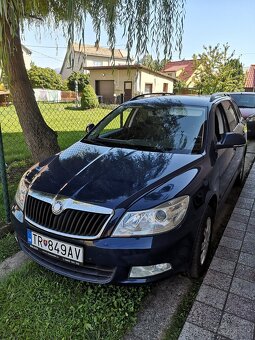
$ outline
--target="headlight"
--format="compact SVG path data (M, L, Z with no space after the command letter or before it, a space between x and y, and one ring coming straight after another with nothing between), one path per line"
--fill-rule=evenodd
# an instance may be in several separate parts
M143 236L145 235L156 234L171 230L180 224L184 217L187 211L189 203L189 196L183 196L178 198L171 200L155 208L149 210L133 212L127 212L123 217L117 226L112 235L114 237Z
M24 210L24 206L26 197L28 190L28 184L25 179L26 174L24 174L21 179L16 193L15 198L17 204L21 210Z

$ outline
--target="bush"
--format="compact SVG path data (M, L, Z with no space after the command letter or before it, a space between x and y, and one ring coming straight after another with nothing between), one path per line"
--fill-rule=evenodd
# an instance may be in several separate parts
M98 107L99 105L98 99L93 88L90 84L86 84L84 88L81 99L81 108L84 109L89 109Z
M56 71L50 68L43 68L32 65L31 69L28 71L28 75L33 88L40 88L56 90L62 90L63 88L63 81L61 75L57 74Z

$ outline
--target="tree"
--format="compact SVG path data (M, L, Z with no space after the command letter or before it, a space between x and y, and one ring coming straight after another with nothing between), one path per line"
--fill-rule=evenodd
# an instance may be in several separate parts
M227 44L223 45L221 48L219 44L214 47L211 46L207 47L204 46L204 52L200 54L192 56L195 62L195 69L193 81L196 88L200 94L210 94L216 92L225 92L239 91L243 89L244 85L244 77L243 66L238 58L233 58L235 52L229 53L230 46Z
M69 77L68 77L67 81L67 85L70 91L75 91L75 81L79 82L78 83L78 90L79 92L83 92L85 85L89 84L89 75L83 73L73 71Z
M185 88L186 90L187 88L187 86L185 81L179 80L177 79L174 84L174 88L173 90L175 94L182 94Z
M32 23L36 21L37 26L46 24L53 29L62 28L70 44L74 43L74 36L77 31L83 38L85 33L86 16L91 15L98 44L100 40L101 27L104 27L108 35L110 47L114 57L114 48L116 39L115 34L117 25L122 25L128 52L128 57L130 61L130 51L134 47L138 56L147 52L147 45L153 40L157 51L162 46L166 56L171 57L172 49L181 49L185 0L167 1L137 0L75 0L49 0L45 1L37 0L0 0L0 61L7 75L13 100L20 123L23 130L26 142L30 149L34 160L40 160L58 152L59 148L57 141L57 135L45 122L38 107L25 67L21 47L20 33L24 31L24 26L27 22Z
M162 59L161 61L157 59L153 59L153 57L149 54L147 54L142 58L141 63L142 64L150 69L154 71L161 71L164 67L167 61L166 59Z
M41 88L57 90L62 90L63 88L63 82L62 78L58 73L57 75L56 71L50 68L44 68L33 65L32 65L31 69L28 72L28 76L33 88Z
M81 108L84 109L89 109L98 107L99 104L98 99L93 88L90 84L86 84L84 87L81 99Z

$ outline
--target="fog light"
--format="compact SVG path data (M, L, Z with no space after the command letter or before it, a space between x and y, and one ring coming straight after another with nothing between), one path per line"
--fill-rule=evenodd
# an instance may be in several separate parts
M172 269L172 267L170 263L163 263L161 264L154 265L148 266L136 266L131 269L129 277L132 278L140 278L152 276L159 274Z

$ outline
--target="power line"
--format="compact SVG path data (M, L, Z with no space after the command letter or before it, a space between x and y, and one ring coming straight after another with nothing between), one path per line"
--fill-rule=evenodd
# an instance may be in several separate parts
M27 44L24 46L35 48L44 48L59 49L59 48L63 49L67 49L67 46L49 46L33 45L27 45ZM115 45L115 47L125 47L125 44L121 44L119 45ZM86 46L86 43L85 44Z
M56 58L45 54L31 49L32 52L37 53L45 57L59 61L63 62L63 60L61 59Z
M34 45L26 45L24 46L35 48L45 48L49 49L47 48L57 49L61 48L65 49L68 47L66 46L62 46L64 47L60 46L62 47L58 46L48 46Z

